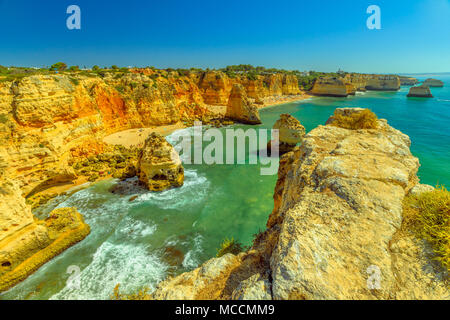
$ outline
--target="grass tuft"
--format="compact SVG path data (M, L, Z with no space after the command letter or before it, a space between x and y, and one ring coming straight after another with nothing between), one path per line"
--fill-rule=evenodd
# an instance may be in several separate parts
M376 115L371 111L366 109L360 112L355 112L348 115L336 114L333 116L333 120L331 123L332 126L340 127L341 128L354 130L363 129L376 129L378 126L378 119Z
M148 293L148 288L145 288L140 290L136 293L132 294L124 294L120 293L120 284L117 284L115 288L114 289L113 295L111 296L111 300L151 300L150 296Z
M433 191L424 193L417 195L410 195L405 198L404 203L404 214L406 227L414 232L416 236L427 241L431 244L436 255L435 259L450 271L450 193L444 186L439 186Z
M244 246L233 238L229 239L227 238L222 242L221 246L217 251L216 257L221 257L229 253L236 255L244 251L245 250Z

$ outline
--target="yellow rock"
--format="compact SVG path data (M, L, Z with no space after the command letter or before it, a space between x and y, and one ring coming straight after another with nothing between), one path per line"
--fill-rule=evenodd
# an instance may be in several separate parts
M168 143L164 137L156 133L151 133L146 141L138 160L138 171L139 179L150 191L162 191L171 187L179 187L183 185L184 179L184 170L178 154L174 148Z

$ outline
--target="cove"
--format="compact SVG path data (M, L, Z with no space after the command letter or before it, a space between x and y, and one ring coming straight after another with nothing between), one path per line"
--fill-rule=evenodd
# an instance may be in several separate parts
M41 217L55 207L76 206L84 216L93 231L86 239L46 264L26 280L2 295L0 299L109 299L115 286L120 283L121 292L130 293L147 286L151 291L157 284L168 276L191 270L215 255L216 251L223 239L233 237L246 245L250 245L254 234L264 229L268 216L273 208L273 192L277 177L260 175L260 165L197 165L186 165L186 178L184 187L154 194L144 190L135 190L137 198L130 203L129 197L112 194L109 190L116 183L112 180L104 181L66 197L60 197L42 209ZM445 88L432 88L434 99L406 98L409 87L404 87L398 92L366 92L347 98L313 98L307 101L286 104L261 110L262 125L251 127L257 129L263 128L270 129L282 113L289 113L298 118L308 131L319 125L324 124L336 107L366 107L412 138L411 150L421 161L419 173L422 183L450 185L450 133L447 128L450 121L450 76L439 76L445 83ZM68 271L72 265L80 268L80 288L71 288L66 282L72 275ZM247 130L251 126L237 125L233 127ZM247 156L258 150L247 149Z

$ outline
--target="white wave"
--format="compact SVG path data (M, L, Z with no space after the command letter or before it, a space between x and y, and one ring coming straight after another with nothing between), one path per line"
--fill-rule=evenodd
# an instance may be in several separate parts
M72 285L68 284L58 293L53 296L49 299L64 300L68 299L73 300L105 300L110 298L116 285L120 283L120 292L127 293L131 293L135 292L143 287L148 287L151 293L154 289L156 284L163 280L166 276L167 266L154 254L150 254L147 248L142 245L122 244L115 244L108 242L104 242L97 250L93 257L92 261L87 267L83 269L79 275L79 282Z
M182 263L183 267L187 268L192 269L196 268L200 263L200 259L199 255L203 252L202 245L203 241L203 237L201 235L197 235L193 240L192 249L187 252Z
M162 209L176 209L202 202L206 196L209 188L209 182L206 177L199 176L195 170L185 170L185 178L184 185L179 188L170 189L162 192L150 192L140 195L134 202L150 202Z
M127 215L121 222L119 226L116 228L115 233L116 237L119 238L123 237L127 239L138 239L149 236L155 233L157 229L157 225L149 225L142 221L133 218Z
M166 137L166 139L169 143L173 145L177 144L181 141L180 139L185 136L189 136L193 137L195 135L196 131L195 129L194 131L194 127L187 127L189 128L180 129L175 131Z

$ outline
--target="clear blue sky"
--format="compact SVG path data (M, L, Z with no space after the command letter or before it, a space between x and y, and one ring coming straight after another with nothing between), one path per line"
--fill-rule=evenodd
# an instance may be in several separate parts
M257 0L182 0L135 0L117 1L95 0L28 0L0 0L0 65L41 66L63 61L70 65L130 66L183 67L217 68L233 64L248 64L299 70L337 71L338 67L348 71L385 73L440 72L450 72L450 0L292 0ZM82 29L69 31L66 27L66 8L72 4L80 5L82 15ZM366 10L371 3L381 7L382 30L369 30L366 26L367 15Z

